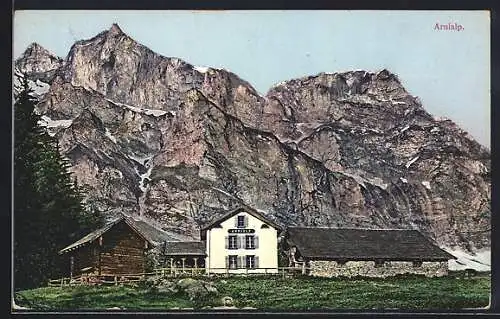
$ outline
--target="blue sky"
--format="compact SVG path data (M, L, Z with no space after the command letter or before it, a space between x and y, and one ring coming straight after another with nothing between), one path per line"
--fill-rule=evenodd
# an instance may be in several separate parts
M410 93L419 97L427 111L436 116L446 116L466 130L482 144L490 147L490 20L488 11L80 11L15 11L14 20L14 57L18 57L31 42L37 42L60 57L65 57L73 43L77 40L89 38L110 27L115 22L131 37L164 56L177 57L195 65L216 67L229 69L252 84L262 95L274 84L289 79L325 72L334 72L360 69L375 72L385 68L396 74ZM434 29L436 24L459 23L464 29L459 32Z

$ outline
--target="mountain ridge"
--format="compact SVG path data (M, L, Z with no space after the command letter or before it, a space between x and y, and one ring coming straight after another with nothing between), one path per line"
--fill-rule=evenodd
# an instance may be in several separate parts
M267 212L269 218L291 225L362 227L403 227L417 229L444 246L457 246L470 252L489 247L490 152L450 120L439 121L426 112L419 99L409 94L396 75L385 69L378 72L353 71L317 74L274 84L263 97L247 82L231 72L213 68L200 68L182 60L159 55L126 35L117 24L92 38L75 42L63 62L48 63L47 54L23 55L14 63L27 73L33 83L45 80L50 89L40 95L37 111L44 116L46 129L59 140L63 154L70 158L73 172L87 192L86 203L102 211L121 209L129 213L145 216L185 234L196 234L198 225L222 210L229 209L242 202Z

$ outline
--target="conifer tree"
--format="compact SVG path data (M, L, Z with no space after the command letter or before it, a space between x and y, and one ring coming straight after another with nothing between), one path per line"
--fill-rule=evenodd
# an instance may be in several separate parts
M59 250L91 229L98 226L101 221L98 215L87 212L82 205L82 196L69 171L70 166L68 161L61 154L56 140L43 131L38 125L39 117L34 110L37 101L31 94L28 82L24 76L22 90L18 95L14 104L15 121L14 127L14 279L16 288L28 288L43 285L47 279L60 277L68 268L58 254Z

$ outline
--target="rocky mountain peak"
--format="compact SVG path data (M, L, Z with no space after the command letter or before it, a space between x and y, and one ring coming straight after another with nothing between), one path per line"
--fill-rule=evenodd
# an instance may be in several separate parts
M111 27L108 32L111 34L124 34L124 33L117 23L113 23Z
M25 59L29 57L41 57L45 56L52 57L57 59L61 59L54 54L49 51L39 44L35 42L32 42L26 49L21 56L21 60L24 56Z
M26 74L30 80L34 81L39 80L43 82L50 83L52 80L57 69L62 66L63 60L43 47L39 44L34 42L30 44L20 57L15 62L15 66L19 72Z

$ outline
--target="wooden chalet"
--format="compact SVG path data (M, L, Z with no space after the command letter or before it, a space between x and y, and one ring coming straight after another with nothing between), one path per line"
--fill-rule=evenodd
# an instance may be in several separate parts
M59 254L69 255L70 273L70 277L84 273L90 273L98 275L131 274L144 273L146 265L146 252L151 249L166 242L186 240L182 236L158 229L142 220L136 220L132 218L123 216L107 224L103 227L86 235L77 241L59 251Z

